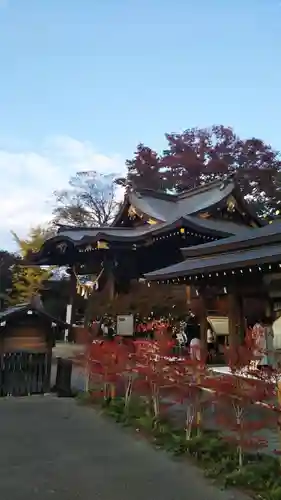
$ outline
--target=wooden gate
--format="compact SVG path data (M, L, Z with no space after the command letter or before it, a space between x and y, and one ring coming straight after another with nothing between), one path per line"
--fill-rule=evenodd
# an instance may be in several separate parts
M51 360L51 353L46 353L26 352L11 352L0 354L0 397L11 396L25 396L33 394L42 394L50 391Z

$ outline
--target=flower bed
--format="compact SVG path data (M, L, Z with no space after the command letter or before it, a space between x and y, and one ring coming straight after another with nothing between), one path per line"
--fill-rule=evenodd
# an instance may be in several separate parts
M157 343L141 345L136 349L131 343L119 341L96 343L89 345L85 352L85 360L84 364L88 382L87 389L81 400L102 406L104 412L123 425L130 426L139 434L146 436L155 446L166 449L175 455L188 456L198 461L210 477L221 480L225 486L234 485L251 490L259 499L274 500L281 500L281 487L280 464L278 458L263 456L260 452L267 442L259 434L269 423L277 425L279 417L279 407L273 405L274 385L268 383L265 374L246 379L240 376L235 376L235 368L231 357L231 376L214 373L207 369L203 353L194 360L167 357L167 341L163 332L159 332ZM223 433L209 431L204 428L204 410L212 405L215 418L224 429ZM169 419L169 407L176 402L184 404L185 410L185 422L181 428ZM273 411L261 420L255 421L248 418L249 410L258 401L263 401ZM238 373L241 368L242 357L249 357L251 353L240 351L236 368Z

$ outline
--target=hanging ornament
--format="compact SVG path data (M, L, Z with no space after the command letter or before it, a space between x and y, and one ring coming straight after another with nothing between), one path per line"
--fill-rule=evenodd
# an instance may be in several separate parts
M234 198L232 197L230 197L227 201L227 211L230 212L234 212L236 207L236 202Z
M149 225L153 225L157 224L157 221L151 218L150 219L149 218L147 222Z
M98 290L99 288L99 280L102 274L103 274L104 268L102 268L99 274L93 282L82 283L74 269L74 273L76 278L77 285L76 286L77 295L78 294L85 298L85 299L89 297L89 296L93 291L94 290Z
M98 251L100 249L108 249L109 247L108 243L104 241L97 241L97 247Z

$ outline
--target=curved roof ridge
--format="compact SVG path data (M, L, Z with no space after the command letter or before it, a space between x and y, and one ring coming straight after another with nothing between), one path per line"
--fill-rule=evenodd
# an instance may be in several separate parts
M205 192L218 187L222 190L227 187L227 186L233 184L233 190L236 184L234 180L234 176L228 176L227 178L221 179L216 179L213 181L202 184L189 189L187 189L178 194L178 198L181 199L191 195L194 195Z
M148 188L144 188L142 189L138 189L133 191L136 196L147 196L155 198L162 199L166 201L177 202L178 196L178 194L174 194L163 191L150 189Z

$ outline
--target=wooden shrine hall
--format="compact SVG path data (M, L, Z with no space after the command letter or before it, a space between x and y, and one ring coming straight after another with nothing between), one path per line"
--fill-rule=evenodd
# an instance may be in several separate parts
M59 227L57 234L46 241L38 253L28 255L27 265L46 265L69 266L73 293L76 288L77 277L83 275L93 275L98 277L99 291L106 289L108 294L108 300L112 301L116 295L129 292L131 280L138 280L147 274L174 265L180 265L185 257L180 249L194 247L199 249L218 241L222 241L229 237L239 237L244 234L254 233L264 225L245 202L234 177L220 181L216 181L178 194L171 194L147 189L137 190L130 187L126 191L122 205L111 226L103 227Z
M276 305L280 304L281 290L281 222L276 222L253 230L244 230L241 234L201 245L187 247L182 249L184 260L180 263L146 274L146 279L152 282L163 283L177 283L195 287L199 292L202 305L201 316L201 338L204 342L206 338L206 318L207 314L205 305L208 294L216 293L223 288L228 295L229 309L229 342L235 344L243 337L247 312L243 307L244 299L248 297L263 298L264 311L260 311L260 316L267 315L274 318L274 314L280 314Z

